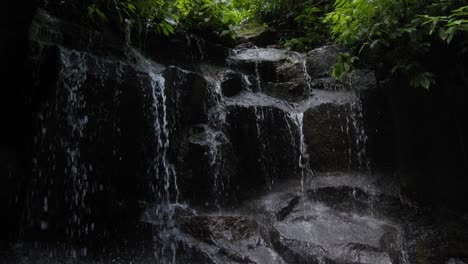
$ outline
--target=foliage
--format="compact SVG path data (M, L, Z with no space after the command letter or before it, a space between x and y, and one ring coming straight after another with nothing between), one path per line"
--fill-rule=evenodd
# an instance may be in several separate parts
M195 1L191 0L177 0L176 3L178 9L179 9L182 28L186 30L208 30L216 32L220 36L231 34L234 28L242 22L246 15L246 13L235 7L234 4L226 0L199 0Z
M288 48L291 48L295 50L306 51L311 49L315 46L324 42L325 42L326 38L328 35L328 29L323 22L322 17L329 9L331 5L325 4L328 2L323 2L315 3L312 1L307 1L299 5L299 10L297 14L295 14L293 21L300 30L301 32L301 36L287 39L283 42L283 45Z
M233 36L233 31L241 27L246 33L255 25L267 25L279 32L282 38L278 43L285 47L302 51L306 51L318 45L326 42L328 37L345 47L348 51L339 56L339 61L333 69L334 77L344 78L357 63L367 62L370 53L384 66L385 74L405 76L412 86L429 88L437 79L430 64L426 60L429 54L442 44L460 53L467 53L468 13L468 0L284 0L93 0L73 1L49 0L47 2L62 6L62 9L84 14L95 24L122 24L127 18L153 29L160 34L168 36L174 33L176 29L200 33L213 33L218 36Z
M423 25L429 24L429 34L431 35L436 32L438 32L439 37L443 40L450 44L456 34L460 32L468 32L468 6L464 6L457 9L453 10L449 16L436 16L422 15L421 18L425 19Z
M277 31L282 35L282 39L279 44L281 44L285 47L301 51L309 50L321 43L325 42L328 34L328 30L321 18L325 14L330 10L332 0L250 0L248 5L239 5L240 7L248 10L247 15L253 23L262 24L266 24ZM248 2L244 0L237 0L243 2Z
M439 0L426 1L414 0L335 0L335 10L327 14L324 21L331 26L331 34L334 40L348 48L351 55L340 57L339 63L335 66L334 73L336 77L341 77L351 70L353 63L357 61L354 57L361 57L364 50L373 50L381 54L385 54L389 61L391 74L402 74L408 77L411 85L417 87L429 88L435 81L432 74L423 63L425 56L436 42L442 40L449 44L458 32L467 31L467 17L468 6L460 7L463 1Z
M226 35L231 35L234 28L248 15L248 11L238 7L246 4L244 0L237 0L233 2L226 0L127 0L123 1L113 0L93 0L88 6L88 15L94 22L109 22L108 15L115 16L122 22L126 19L136 20L148 27L153 28L159 33L168 36L174 33L176 28L188 31L211 31L221 36Z

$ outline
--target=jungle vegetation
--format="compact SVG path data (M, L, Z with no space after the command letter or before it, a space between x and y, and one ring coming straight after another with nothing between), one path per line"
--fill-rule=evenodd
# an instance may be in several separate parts
M434 74L424 61L430 52L443 46L456 53L458 57L464 58L467 52L468 12L468 0L462 0L108 0L62 1L51 0L44 4L45 8L59 14L64 12L85 24L95 27L110 25L121 28L127 20L137 21L141 25L156 32L163 37L171 37L176 31L197 32L209 32L222 38L235 39L238 31L257 25L284 33L276 44L294 50L305 51L326 43L335 43L341 45L344 50L333 70L333 75L337 78L343 78L358 64L370 62L374 58L381 58L385 74L406 76L411 86L429 89L436 81ZM462 73L466 70L460 69Z

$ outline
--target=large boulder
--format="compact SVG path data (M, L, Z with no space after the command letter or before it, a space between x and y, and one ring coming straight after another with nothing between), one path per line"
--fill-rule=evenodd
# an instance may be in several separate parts
M179 189L184 193L184 198L190 200L192 204L196 204L205 207L219 207L235 203L235 198L233 188L231 188L231 180L235 180L235 174L237 163L237 159L233 152L233 146L222 131L218 131L205 124L200 124L190 128L190 132L188 138L188 150L184 157L181 157L180 164L180 172Z
M361 127L356 106L360 103L353 92L338 92L316 91L309 103L304 113L303 123L303 131L310 159L311 168L319 170L333 169L338 170L346 170L360 165L365 167L364 160L358 160L362 157L357 155L365 146L364 138L359 138L364 132Z
M37 71L35 77L36 82L30 95L36 111L34 118L34 140L32 173L29 186L31 190L27 199L32 204L27 223L28 227L39 230L44 233L55 232L80 240L93 235L112 231L118 226L138 220L138 200L148 195L148 179L144 178L145 172L151 161L140 157L152 157L156 155L151 148L153 131L151 109L153 103L150 97L152 80L148 74L120 61L104 59L87 53L52 45L36 45L38 53L32 55L31 64ZM114 142L122 142L118 146Z
M228 63L230 67L243 73L248 75L254 91L261 92L286 101L299 101L304 99L310 94L310 85L309 87L310 77L307 73L305 55L295 52L270 48L258 48L242 49L235 49L233 55L228 58Z
M331 76L333 66L337 61L340 50L338 46L334 45L329 46L324 46L313 50L307 53L307 68L309 75L315 79L316 78Z
M275 249L286 259L294 261L290 263L346 263L391 264L399 260L393 260L392 252L387 252L387 247L398 242L394 240L398 234L395 228L377 220L341 213L314 203L304 202L295 207L293 211L283 220L274 224L273 238Z
M270 227L270 240L276 252L280 254L287 263L401 263L405 256L403 252L403 230L399 224L402 219L403 212L396 214L395 221L387 219L398 209L403 206L401 202L386 206L379 215L375 214L374 207L379 205L366 200L369 197L385 197L389 200L397 199L397 192L383 177L341 173L315 175L313 178L306 178L302 184L292 181L283 183L271 192L245 204L244 210L253 215L263 223ZM347 188L357 191L353 193L340 194ZM337 191L332 195L327 197L325 189ZM387 184L388 189L380 189L380 184ZM395 210L385 210L395 205Z
M243 263L248 264L252 263L265 264L282 264L286 263L271 247L265 237L266 231L254 220L244 216L215 215L203 216L196 216L182 217L177 220L177 226L180 232L175 232L169 235L174 244L178 246L176 258L177 263L183 264L188 263Z
M278 180L297 176L300 171L299 165L300 145L300 134L298 122L289 106L280 102L276 102L273 98L257 94L244 94L244 96L238 97L228 103L225 110L226 130L226 134L231 142L239 162L236 173L237 177L231 181L234 187L238 185L243 190L255 188L260 185L268 187Z

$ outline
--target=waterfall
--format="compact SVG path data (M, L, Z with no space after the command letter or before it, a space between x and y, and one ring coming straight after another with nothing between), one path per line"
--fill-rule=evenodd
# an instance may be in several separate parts
M307 93L309 97L310 96L312 95L312 85L311 87L312 77L309 75L307 67L307 62L308 61L304 60L302 62L302 68L303 72L306 82L308 89Z
M87 68L86 67L86 54L73 51L62 51L60 55L63 66L60 76L59 82L63 83L66 93L66 103L64 111L67 116L67 125L69 129L69 138L63 138L62 144L66 150L66 164L65 173L71 183L71 193L65 197L72 200L67 201L72 213L70 221L66 231L71 238L75 238L87 233L91 223L86 223L86 216L87 210L86 200L87 192L90 188L88 182L88 170L92 170L92 166L85 163L81 157L80 141L84 134L84 130L88 121L88 117L84 111L86 105L81 88L86 79Z
M259 62L255 61L254 64L254 74L256 75L254 75L257 87L257 91L260 92L262 91L261 81L259 69Z
M307 152L307 146L305 142L304 132L303 131L304 113L293 113L289 112L290 116L296 126L298 130L298 154L299 152L298 159L298 167L300 170L301 180L300 178L301 186L301 192L304 193L304 183L307 179L307 177L312 171L310 167L309 160L309 155Z
M157 149L156 153L157 157L153 162L153 169L155 174L157 187L159 181L163 181L164 190L155 189L154 191L157 196L157 201L160 200L159 204L156 209L158 217L160 218L160 238L163 242L160 252L154 252L162 263L175 263L176 247L173 242L167 241L166 232L174 227L173 216L175 207L172 205L178 203L178 195L177 178L174 166L169 160L168 153L170 146L170 135L167 118L167 111L165 89L165 81L162 75L156 74L150 70L149 75L151 79L151 94L153 101L152 109L154 118L153 124ZM172 197L171 186L175 193L175 198ZM171 252L168 256L168 250ZM168 257L171 259L169 262Z
M259 107L253 106L254 111L256 131L256 136L258 141L258 145L259 150L258 155L258 164L260 171L264 174L266 183L269 189L271 190L274 184L274 176L269 168L268 163L268 159L267 155L269 152L264 137L265 134L263 133L261 128L262 124L265 120L265 116L263 108Z
M179 205L179 191L177 183L177 174L171 156L171 124L169 124L168 101L166 91L165 79L162 73L162 67L145 58L137 51L133 49L129 49L129 56L136 59L136 67L148 74L150 85L151 111L154 142L155 149L154 150L155 156L151 161L151 165L148 171L149 175L154 175L154 184L152 188L156 205L151 214L157 216L158 231L155 240L158 241L155 245L161 245L161 248L155 248L155 255L158 261L164 264L171 263L175 263L176 257L176 245L171 239L170 233L175 227L174 217L175 211Z
M370 176L371 172L371 166L369 158L367 154L368 137L366 129L364 125L365 124L363 107L362 103L362 99L360 96L360 90L355 89L356 77L351 75L345 84L353 89L356 94L355 98L350 105L349 113L346 117L346 127L348 136L350 141L349 144L349 161L351 165L353 158L356 160L358 168L357 167L358 171L366 171ZM354 148L354 158L352 155L352 148ZM353 136L351 137L350 132Z

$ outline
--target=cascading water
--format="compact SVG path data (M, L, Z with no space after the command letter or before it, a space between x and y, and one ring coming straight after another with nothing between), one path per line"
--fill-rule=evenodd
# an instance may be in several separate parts
M92 229L92 223L86 223L86 212L87 206L85 202L87 197L87 191L90 190L87 180L87 176L88 170L92 170L92 166L86 164L81 160L80 144L80 140L83 136L84 130L88 121L88 116L83 111L85 107L85 102L80 88L86 80L86 72L87 72L85 55L84 53L61 51L61 60L64 66L60 74L60 80L68 94L65 112L67 116L67 124L70 129L70 137L62 142L67 152L67 158L65 175L68 175L72 188L72 193L66 196L71 201L67 201L72 213L71 219L66 231L71 238L79 237Z
M302 65L302 69L304 73L305 80L308 88L307 93L308 96L311 96L312 94L312 85L311 87L312 78L309 74L308 72L307 65L307 61L305 60L303 60Z
M304 113L289 113L290 116L294 123L297 127L299 135L298 134L298 139L299 145L298 143L299 151L298 166L300 170L301 178L301 192L304 193L304 183L307 179L307 175L313 174L309 162L309 155L307 152L307 144L306 146L303 130L304 117Z
M170 147L168 123L167 118L165 87L164 78L150 70L149 75L151 79L151 94L153 101L152 109L154 117L154 129L157 149L156 153L157 157L153 162L153 168L156 179L156 184L162 180L163 182L163 191L158 189L157 187L153 190L157 196L158 204L156 208L156 215L158 215L160 220L160 238L163 242L159 253L156 250L157 259L163 263L175 263L176 248L174 244L170 242L169 238L165 236L167 231L174 228L173 216L174 212L174 208L173 204L177 204L178 200L178 193L176 173L173 164L169 161L168 152ZM173 198L171 188L175 190L175 198Z
M275 182L274 176L270 170L267 170L268 166L268 156L267 158L268 152L267 145L264 139L262 131L262 123L264 123L265 117L263 108L259 107L258 108L254 106L253 108L255 117L256 135L258 142L259 146L258 157L258 166L260 167L260 171L266 176L265 180L269 189L271 189Z
M137 51L130 48L128 55L136 59L136 67L147 73L150 81L151 111L152 118L153 132L155 150L154 151L155 155L148 170L149 175L154 175L154 182L152 189L156 205L149 214L158 218L157 224L158 228L156 240L159 248L155 248L155 254L156 258L159 262L164 264L176 262L176 246L171 239L171 231L175 228L174 217L175 210L179 207L179 192L177 182L177 175L174 164L171 160L170 154L172 146L170 141L171 135L171 130L168 118L168 104L166 92L165 79L162 73L162 68L145 58Z
M350 105L349 113L346 117L346 127L347 133L349 140L349 159L350 167L353 160L356 160L358 168L357 167L358 171L366 171L370 176L371 172L370 160L367 155L367 150L368 138L366 130L364 126L364 114L362 105L362 101L359 95L360 91L356 90L356 95L355 99ZM353 76L350 76L348 82L345 84L353 90L355 86L355 81Z
M371 171L370 162L367 155L367 147L368 137L363 124L363 114L362 103L360 100L356 100L351 106L351 111L350 115L349 120L355 132L355 142L357 155L357 159L359 167L358 170L366 170L370 175Z
M260 76L259 67L259 63L255 61L254 63L255 75L254 75L256 83L257 89L257 91L260 91L261 93L262 89L261 80Z

